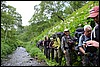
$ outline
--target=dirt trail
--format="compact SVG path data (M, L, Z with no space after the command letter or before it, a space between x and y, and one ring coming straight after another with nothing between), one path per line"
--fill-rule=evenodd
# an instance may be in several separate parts
M39 62L34 58L30 58L32 57L28 54L30 53L27 53L25 48L21 47L17 47L17 48L10 56L9 54L7 59L3 59L1 63L1 66L49 66L45 63L47 62L41 61L43 62Z

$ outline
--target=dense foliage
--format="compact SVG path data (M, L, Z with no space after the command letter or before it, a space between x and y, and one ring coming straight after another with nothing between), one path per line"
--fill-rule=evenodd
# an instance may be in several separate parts
M78 10L75 11L64 19L64 23L61 19L61 21L57 21L54 25L50 27L45 29L45 31L40 34L38 35L40 36L36 36L35 39L33 37L32 41L36 43L38 43L36 42L42 39L42 40L45 38L43 37L47 35L50 36L54 33L57 32L64 32L62 31L66 28L69 28L72 36L74 36L74 31L75 33L76 28L81 27L82 27L87 24L91 24L92 19L87 19L87 18L89 14L89 10L96 5L99 5L99 2L97 1L91 1L89 2L83 6L83 7L78 9ZM76 62L72 65L74 66L78 66L81 64L78 62ZM79 56L78 59L79 60L80 60Z
M88 20L87 18L89 14L89 10L96 5L99 5L99 1L42 1L38 6L37 4L34 8L35 12L32 17L29 21L30 25L28 26L22 26L22 19L21 15L17 12L16 13L16 8L13 7L9 5L4 4L6 3L5 1L1 1L1 59L5 57L9 54L16 49L16 47L20 46L24 46L31 55L32 57L37 55L41 61L42 60L45 59L49 66L55 66L59 65L54 61L54 62L50 60L46 59L42 52L36 47L36 43L40 40L42 39L43 40L45 35L51 36L53 33L58 32L64 32L62 31L66 28L69 28L72 36L74 36L75 29L79 27L83 27L86 24L92 24L89 22L93 21L90 19ZM32 46L31 44L30 46L30 42L33 42ZM75 63L75 65L78 65L78 63ZM62 65L64 65L63 63ZM66 5L67 4L69 5ZM63 61L64 63L64 60Z
M14 27L20 28L22 23L21 16L17 11L16 13L16 8L13 7L9 5L4 4L7 3L5 1L1 1L1 58L5 57L6 55L10 53L14 50L15 50L18 45L21 45L17 43L19 43L19 42L17 38L17 33L16 35L17 29Z

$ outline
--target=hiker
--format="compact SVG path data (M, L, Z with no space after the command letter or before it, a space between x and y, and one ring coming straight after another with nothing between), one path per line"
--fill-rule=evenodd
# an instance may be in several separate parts
M91 36L91 40L86 42L86 45L90 45L90 44L95 47L97 48L97 52L96 53L97 57L96 58L98 57L97 61L96 59L97 63L96 61L98 67L99 65L99 6L97 6L93 7L90 11L90 15L87 17L90 18L94 19L95 25L95 26L92 32Z
M79 44L78 45L80 53L81 51L82 57L82 61L83 67L85 65L86 67L87 61L84 55L88 54L86 52L85 54L85 49L86 49L84 45L85 45L86 41L91 40L91 35L92 27L89 25L85 25L84 28L84 34L81 35L79 39Z
M61 40L64 35L65 35L64 32L57 32L57 34L56 32L57 36L60 40L60 46L58 50L58 59L59 65L61 65L63 54L64 56L63 52L61 48Z
M92 32L91 36L92 40L88 41L87 44L87 45L90 44L94 46L99 48L99 6L97 6L93 7L90 11L90 15L87 17L90 18L94 19L95 25L95 26ZM93 40L95 41L92 41Z
M79 37L83 34L84 34L84 28L82 27L80 27L76 29L75 32L74 38L75 46L75 50L78 56L80 56L80 52L78 48L79 41Z
M57 38L57 34L53 34L53 42L54 42L52 46L54 47L54 53L55 55L54 56L56 60L57 63L58 61L59 54L58 56L59 51L58 53L60 45L60 40L58 36Z
M73 38L70 36L70 33L68 29L65 29L64 32L65 35L62 37L61 46L61 48L65 56L66 61L66 65L69 66L71 66L71 63L70 60L71 62L70 57L70 53L69 53L71 46L70 48L72 41L71 39Z
M44 55L46 55L46 58L50 59L50 55L49 51L50 53L49 48L50 38L47 36L46 35L44 42L43 41L44 49Z
M49 47L50 47L51 58L53 61L54 57L54 45L53 47L54 42L52 36L50 39Z

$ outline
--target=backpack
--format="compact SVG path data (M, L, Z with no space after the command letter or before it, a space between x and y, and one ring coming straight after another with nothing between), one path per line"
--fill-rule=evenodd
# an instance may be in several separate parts
M84 32L84 28L77 28L75 32L75 37L77 37L79 41L79 38Z
M79 37L84 33L84 28L79 27L79 29L78 27L75 31L75 35L73 40L75 41L75 50L78 51L79 51L78 46L79 41ZM83 37L82 35L83 39L85 39L84 35Z
M58 38L59 36L60 42L61 40L64 35L64 33L62 32L57 32L56 34Z
M43 40L39 40L41 41L38 41L36 45L37 47L42 46L43 46Z

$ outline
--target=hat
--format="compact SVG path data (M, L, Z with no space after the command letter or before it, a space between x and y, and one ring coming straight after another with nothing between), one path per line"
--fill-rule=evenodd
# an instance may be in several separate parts
M88 17L92 18L96 17L99 13L99 6L96 6L90 10L90 15Z
M67 31L69 31L69 29L65 29L64 32Z
M53 38L50 38L50 40L53 40Z

